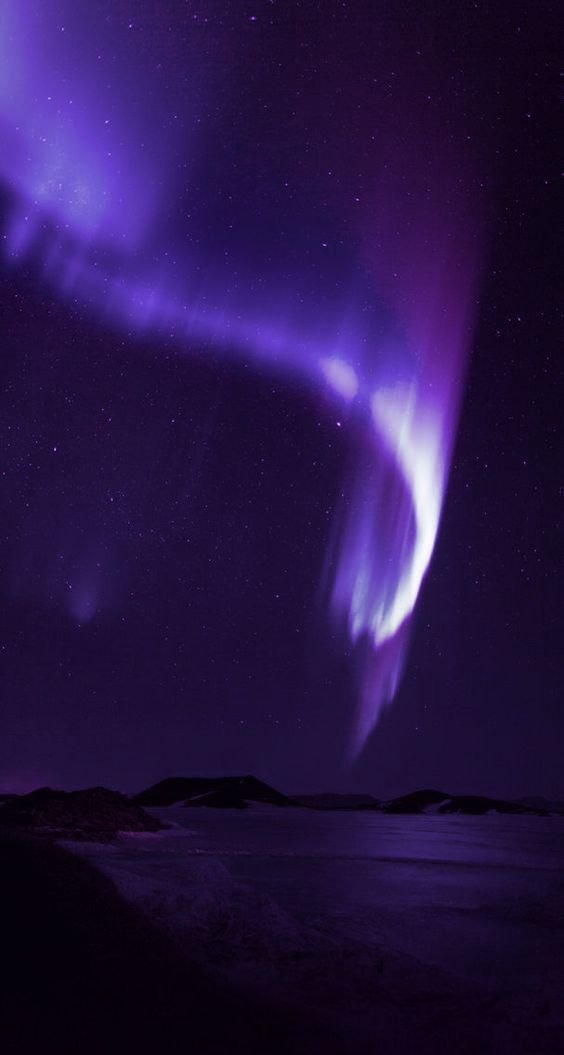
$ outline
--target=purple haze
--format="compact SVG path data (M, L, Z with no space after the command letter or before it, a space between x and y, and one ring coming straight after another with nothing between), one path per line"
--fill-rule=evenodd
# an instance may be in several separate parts
M181 149L196 169L205 169L206 135L193 119L203 94L213 95L222 74L209 75L196 61L190 83L161 82L158 65L133 40L134 22L119 5L109 8L51 0L41 5L24 0L9 0L4 9L1 43L0 171L11 201L4 237L7 260L33 260L44 280L62 298L81 305L128 333L172 334L186 353L198 346L217 348L261 370L276 369L332 391L339 416L349 424L353 454L326 561L331 610L356 645L360 668L359 709L354 736L354 750L360 750L386 703L393 698L402 670L410 623L437 539L472 328L480 227L468 201L472 178L462 159L452 156L448 133L428 114L418 81L404 99L394 97L371 136L374 159L371 182L358 206L350 248L355 257L355 278L340 275L330 307L320 295L303 293L304 274L244 277L244 268L215 258L213 248L176 237L167 218L176 191L175 174ZM66 602L69 614L80 623L96 614L106 573L93 555L79 582L67 584ZM339 186L347 188L355 159L342 158ZM329 243L323 242L329 274L342 268ZM342 206L338 194L333 206L337 217Z

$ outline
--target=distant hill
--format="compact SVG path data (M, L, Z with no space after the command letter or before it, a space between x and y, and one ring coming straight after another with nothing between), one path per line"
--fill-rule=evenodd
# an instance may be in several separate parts
M449 800L449 795L445 792L432 789L423 789L383 802L380 807L383 812L390 813L400 813L415 814L432 811L436 813L436 808L442 803Z
M156 831L162 828L160 822L131 801L123 794L100 787L69 792L43 787L28 794L11 797L0 806L0 827L15 828L69 837L95 839L112 837L120 831Z
M199 777L174 777L163 780L132 797L132 802L143 807L162 807L180 804L190 807L206 806L220 808L244 808L251 802L282 806L292 806L297 804L293 800L255 777L249 776L240 776L211 778Z
M564 800L549 800L540 796L530 796L521 798L515 801L519 804L528 806L550 813L564 815Z
M351 793L318 793L293 796L294 803L306 807L321 810L357 810L378 809L380 802L377 798L369 794Z
M451 795L442 791L431 789L426 789L413 792L382 803L380 808L383 812L391 814L454 814L481 815L493 812L507 814L544 814L548 811L520 802L511 802L484 796L468 795Z
M299 807L323 811L350 810L412 815L423 814L456 814L477 815L489 813L545 815L551 811L544 800L521 800L514 802L483 796L469 795L455 795L436 789L421 789L383 802L370 794L330 792L287 796L252 775L224 777L174 777L163 780L132 797L132 802L143 807L164 807L175 805L190 807L204 807L242 809L253 803L261 803L274 806Z
M254 803L280 807L299 807L322 811L367 811L402 815L481 815L489 813L532 815L564 814L564 803L533 797L511 801L476 795L453 795L437 789L421 789L382 802L370 794L329 792L288 796L252 775L222 777L169 777L130 797L101 787L68 792L49 788L40 788L26 795L0 794L0 827L16 827L83 838L110 837L120 831L158 831L162 826L156 818L145 812L145 808L179 805L190 808L243 809Z
M527 814L546 815L547 811L520 803L502 800L481 796L464 795L452 797L438 807L438 813L443 814L454 814L481 815L492 812L507 814Z

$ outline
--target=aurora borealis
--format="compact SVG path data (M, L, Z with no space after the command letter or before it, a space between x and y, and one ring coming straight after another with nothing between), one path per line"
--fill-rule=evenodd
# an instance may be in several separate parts
M414 699L429 635L439 671L429 681L442 685L463 648L448 604L462 612L463 601L433 600L416 630L427 583L471 564L474 589L485 574L483 528L455 545L452 523L439 554L446 489L483 491L497 442L526 469L529 420L521 416L517 435L504 441L504 409L516 396L518 353L496 350L507 328L541 316L504 289L509 257L495 257L501 215L526 215L510 178L514 157L526 159L537 112L534 82L530 19L500 15L485 25L472 5L456 16L448 3L428 11L330 4L326 12L274 3L140 3L7 0L0 25L0 167L6 318L12 320L6 387L9 459L4 589L20 616L29 608L65 642L76 632L87 648L108 633L126 635L108 681L134 649L129 628L155 647L155 686L173 677L171 723L210 723L210 743L234 723L233 743L262 721L276 738L285 721L299 732L330 713L331 757L358 759L402 684ZM468 374L487 361L482 382L467 395L471 427L495 390L495 435L451 471ZM428 686L420 694L422 717L393 717L419 736L436 699ZM154 681L110 692L121 727L127 725L124 692L137 699ZM484 609L472 600L465 607L465 648L471 649ZM539 160L533 176L515 184L550 193L551 170ZM509 598L525 565L515 549L517 568L500 594ZM60 670L75 669L74 643L60 657ZM494 338L479 336L483 310ZM529 513L512 518L526 533Z
M174 195L172 173L180 149L173 135L163 137L157 118L170 110L172 91L154 76L144 85L142 57L126 43L136 25L117 21L116 54L107 50L107 26L98 7L84 20L70 4L21 4L9 6L3 40L12 60L7 65L2 114L3 175L13 197L5 235L8 261L32 256L46 282L67 301L71 299L106 317L108 325L173 334L187 354L195 343L222 347L224 354L251 359L258 370L272 366L312 385L330 384L343 417L359 422L356 463L352 465L332 545L332 606L343 617L352 640L368 637L370 674L362 676L362 704L356 738L361 747L385 703L393 697L401 669L407 630L436 541L469 343L475 295L481 204L472 171L455 157L439 118L426 119L427 137L413 131L422 85L416 76L396 115L399 127L393 134L386 127L387 111L375 128L373 172L359 209L366 231L351 241L350 252L360 254L353 280L333 253L332 268L340 286L331 324L319 328L325 309L318 291L300 300L302 321L292 321L298 291L306 284L299 265L279 289L272 275L264 300L273 302L267 316L260 297L241 281L234 293L221 287L231 280L205 243L188 253L180 240L167 242L157 218L163 214L165 194ZM415 191L406 179L412 156L421 172ZM74 607L77 618L89 618L91 604L86 600ZM349 306L355 284L362 284L362 304ZM203 289L194 282L194 268L211 276ZM180 104L189 108L192 102L188 89Z

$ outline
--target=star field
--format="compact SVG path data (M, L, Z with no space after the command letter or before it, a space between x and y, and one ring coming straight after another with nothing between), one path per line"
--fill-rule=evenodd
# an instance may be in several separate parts
M100 41L99 127L114 158L132 141L131 170L87 154L72 186L43 185L53 230L79 215L100 171L120 208L96 216L96 236L108 243L89 252L90 289L62 293L32 253L4 266L2 298L2 694L4 705L0 784L16 788L32 783L140 785L172 772L251 771L288 789L355 788L389 795L420 784L504 794L562 794L558 745L562 734L560 635L562 461L556 215L555 53L551 4L482 10L478 4L434 4L426 19L411 6L329 4L324 12L301 5L170 4L113 5ZM422 591L402 686L353 769L346 769L343 750L357 686L353 645L327 617L323 584L332 525L344 503L357 434L331 391L255 365L251 346L231 361L211 337L186 342L168 322L159 332L105 316L105 274L128 284L123 246L140 262L135 282L145 281L140 248L150 221L152 253L176 291L187 266L190 286L215 311L221 289L226 312L273 322L291 293L294 314L286 332L304 333L309 347L323 347L352 288L348 340L358 318L390 341L398 322L369 301L370 247L389 235L373 222L379 114L403 115L397 136L407 157L418 134L404 101L416 87L423 104L450 130L435 148L467 159L465 183L486 231L472 308L476 318L458 435L435 553ZM133 47L156 85L154 106L126 128L119 114L136 108L136 88L127 79L127 47ZM45 84L46 139L54 135L48 108L54 102L72 131L72 95ZM402 202L429 205L420 179L406 169ZM1 201L8 228L15 192L8 172ZM387 277L392 294L403 264L391 257ZM166 179L156 163L159 149L174 162ZM77 33L76 24L64 19L59 33ZM147 203L160 203L149 220Z

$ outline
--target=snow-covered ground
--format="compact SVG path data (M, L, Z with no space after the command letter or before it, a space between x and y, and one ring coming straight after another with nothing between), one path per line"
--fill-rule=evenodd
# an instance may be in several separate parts
M555 1055L564 1050L564 817L490 816L483 817L395 816L360 812L321 812L263 807L246 811L172 808L150 811L172 827L163 833L122 836L111 844L71 843L72 849L88 857L114 880L120 890L169 930L195 960L230 984L312 1010L346 1038L351 1053L423 1052Z

